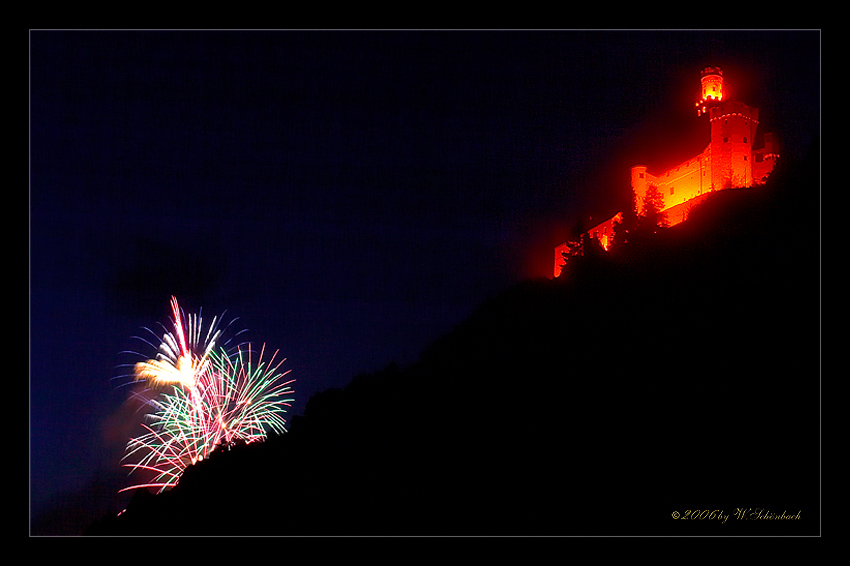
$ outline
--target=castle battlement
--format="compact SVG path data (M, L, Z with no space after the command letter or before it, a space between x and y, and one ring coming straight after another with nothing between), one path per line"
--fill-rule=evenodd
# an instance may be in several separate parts
M685 221L691 208L703 200L708 193L729 188L744 188L763 184L772 172L780 153L775 134L765 132L763 147L753 148L759 122L758 108L749 106L741 101L728 100L721 68L707 67L701 71L700 90L696 104L697 116L709 115L710 142L700 153L665 171L651 174L645 165L636 165L631 168L631 187L634 197L636 216L643 216L647 194L650 190L664 202L661 210L669 227ZM613 240L613 227L623 219L619 213L591 228L583 236L598 240L604 250L608 250ZM583 242L565 242L555 247L554 277L559 277L567 257L582 255Z

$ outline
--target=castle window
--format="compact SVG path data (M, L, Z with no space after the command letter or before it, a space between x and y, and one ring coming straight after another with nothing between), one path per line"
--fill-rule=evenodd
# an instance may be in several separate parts
M674 193L674 188L672 187L670 187L670 195L673 195Z
M743 143L747 143L747 138L745 135L743 138Z
M725 143L729 141L729 138L728 137L724 137L723 140L724 144Z

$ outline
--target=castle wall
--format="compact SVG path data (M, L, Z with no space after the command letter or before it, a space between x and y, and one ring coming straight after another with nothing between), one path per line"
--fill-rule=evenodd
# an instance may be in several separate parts
M655 183L664 199L664 211L667 211L710 191L710 182L711 160L710 147L703 152L653 178ZM671 226L682 220L676 220L669 212L667 218Z
M616 224L621 223L623 218L622 213L619 213L589 229L586 234L590 239L597 240L604 250L608 250L614 238L614 228ZM578 243L565 242L560 244L554 248L554 265L553 274L555 278L559 277L566 263L565 255L570 255L581 254L586 243L584 239L585 235L582 235L582 241Z
M598 240L603 249L608 250L614 238L614 226L618 223L622 222L622 213L617 213L617 214L591 228L587 233L591 239Z
M567 254L571 251L568 243L564 242L554 248L554 269L553 274L555 278L559 277L563 269L566 264L566 260L563 254Z
M709 146L701 153L658 175L651 175L644 166L637 166L632 168L632 188L635 193L637 214L643 214L643 202L647 188L651 185L657 187L664 200L664 212L676 207L678 211L683 209L679 206L710 191L711 154ZM681 215L668 214L668 222L672 225L682 221Z
M703 202L710 193L709 192L705 192L700 195L691 199L666 209L664 212L669 226L673 226L687 220L691 210L695 206Z

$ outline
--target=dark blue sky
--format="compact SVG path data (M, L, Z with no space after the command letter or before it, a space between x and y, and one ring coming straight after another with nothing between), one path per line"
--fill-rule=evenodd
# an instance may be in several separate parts
M764 126L779 131L789 153L800 156L819 133L820 39L819 32L341 31L228 32L224 31L33 31L30 35L30 472L32 504L38 507L54 494L87 484L98 469L113 471L125 439L115 423L127 391L117 387L119 352L135 345L130 337L168 317L170 295L176 294L188 311L237 316L254 343L281 350L294 374L299 413L311 394L395 361L405 364L487 298L519 279L549 274L553 249L572 229L577 215L610 214L628 187L628 168L635 163L664 166L697 154L708 140L692 109L701 66L722 65L734 97L759 107Z

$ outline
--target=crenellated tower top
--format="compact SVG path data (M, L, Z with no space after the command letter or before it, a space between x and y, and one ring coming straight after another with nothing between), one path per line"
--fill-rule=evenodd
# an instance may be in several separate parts
M718 67L707 67L701 71L701 86L699 96L695 105L697 112L697 117L707 113L711 107L723 100L724 96L724 90L722 70Z

